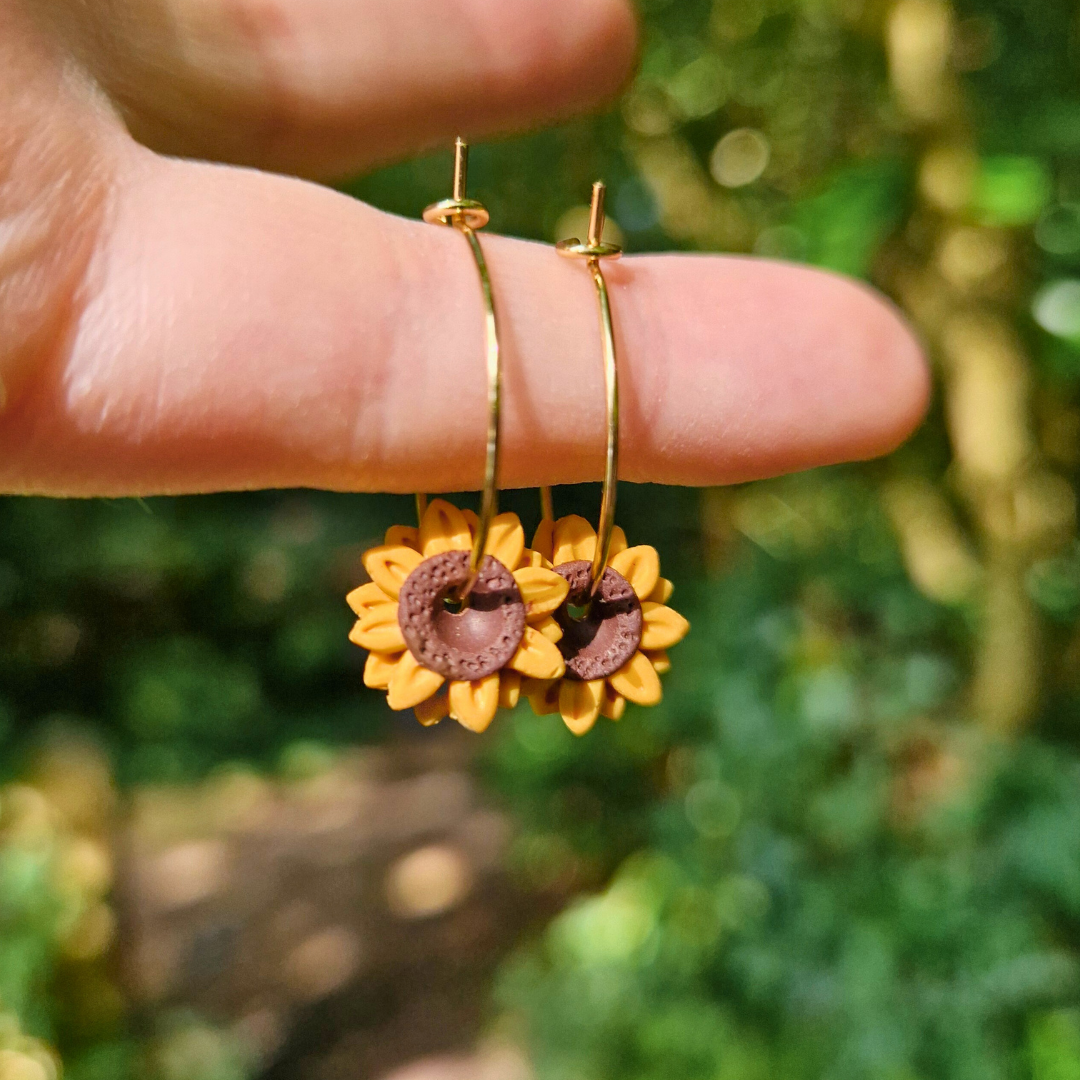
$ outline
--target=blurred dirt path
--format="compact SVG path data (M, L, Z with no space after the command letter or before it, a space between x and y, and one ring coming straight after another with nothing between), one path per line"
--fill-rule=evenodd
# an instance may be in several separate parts
M252 1052L267 1080L377 1080L393 1071L399 1080L520 1080L526 1073L519 1056L503 1049L472 1055L482 1028L492 971L524 929L543 915L541 902L515 889L503 867L511 828L504 815L486 803L469 770L475 740L450 728L376 749L355 750L292 781L275 781L247 772L229 772L194 788L149 788L138 791L124 841L119 892L123 981L138 1010L191 1009L233 1032Z

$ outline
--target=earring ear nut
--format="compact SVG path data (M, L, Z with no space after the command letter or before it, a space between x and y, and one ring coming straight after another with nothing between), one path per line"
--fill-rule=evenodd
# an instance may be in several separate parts
M455 199L451 198L440 201L427 207L423 212L423 220L428 224L451 225L461 223L474 230L481 229L487 225L490 219L489 211L479 201L471 199Z
M594 259L616 259L622 256L623 250L620 245L608 242L586 243L575 237L560 241L556 245L556 251L564 257Z

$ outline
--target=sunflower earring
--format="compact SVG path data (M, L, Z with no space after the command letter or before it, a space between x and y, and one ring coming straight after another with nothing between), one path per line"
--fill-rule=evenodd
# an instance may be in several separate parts
M557 644L566 667L561 676L527 679L522 688L538 715L559 712L569 729L580 736L590 729L601 714L615 721L621 718L628 700L641 705L655 705L662 697L659 675L671 669L666 650L688 634L690 623L666 604L673 591L672 583L660 577L659 554L650 546L629 547L622 529L614 525L618 470L619 428L618 370L609 296L600 261L620 257L621 247L603 240L605 184L598 182L593 187L588 240L568 239L556 245L560 255L585 260L597 291L605 368L607 431L606 465L598 531L583 518L573 515L554 521L550 489L541 489L543 520L533 540L533 550L569 585L566 599L553 613L562 635Z
M477 269L485 309L488 418L484 488L479 515L417 494L418 526L391 526L381 545L364 552L363 563L371 581L352 591L346 599L357 617L349 640L370 652L363 671L366 686L386 691L390 709L414 709L421 724L432 725L449 715L474 732L485 731L500 707L516 707L523 678L554 680L565 674L565 663L556 644L563 632L551 614L563 604L571 587L544 558L526 547L523 528L515 513L497 514L497 485L500 434L501 370L498 324L489 273L477 233L489 220L483 204L466 197L467 143L456 140L453 197L426 208L424 221L456 228L467 241Z

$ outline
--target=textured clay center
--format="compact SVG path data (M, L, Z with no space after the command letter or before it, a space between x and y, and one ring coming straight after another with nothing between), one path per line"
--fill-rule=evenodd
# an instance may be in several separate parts
M588 561L575 561L556 566L554 570L570 583L569 597L554 614L564 633L558 645L566 663L567 677L585 681L595 680L613 674L632 658L640 643L642 631L642 613L640 603L630 583L609 566L600 581L600 587L586 615L578 620L570 615L569 606L586 606L592 564Z
M500 670L513 656L520 644L525 629L525 609L516 581L502 563L490 556L484 558L466 607L458 613L449 610L444 601L468 581L470 554L464 551L451 551L425 559L408 577L400 589L398 619L406 645L422 665L452 680L476 680Z

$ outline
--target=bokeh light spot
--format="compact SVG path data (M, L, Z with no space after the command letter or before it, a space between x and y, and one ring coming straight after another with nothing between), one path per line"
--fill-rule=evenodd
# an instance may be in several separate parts
M428 918L448 911L462 902L472 888L472 875L468 862L461 852L444 845L432 845L414 851L403 857L391 867L387 875L386 888L388 902L392 910L402 918Z
M724 187L735 188L748 185L761 177L768 165L770 157L770 144L763 134L755 129L741 128L727 133L716 145L710 157L710 170L717 183Z
M1069 339L1080 339L1080 280L1072 279L1060 279L1047 285L1036 294L1032 309L1033 317L1040 327L1056 336Z

